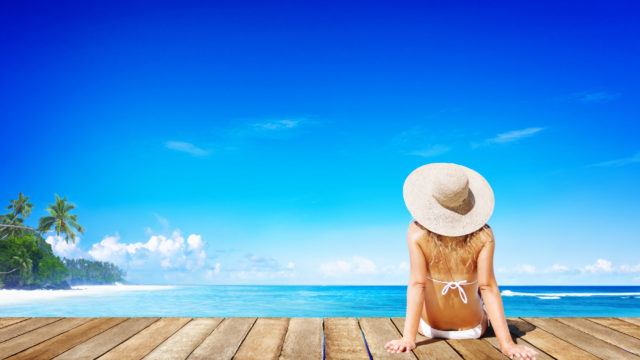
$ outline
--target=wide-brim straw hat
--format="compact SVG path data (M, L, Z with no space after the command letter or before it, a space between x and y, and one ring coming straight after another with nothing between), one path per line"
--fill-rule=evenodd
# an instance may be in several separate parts
M448 236L460 236L472 233L486 224L493 212L495 200L493 191L486 179L477 172L464 166L451 163L430 163L413 170L406 179L403 188L403 195L406 206L415 220L424 227L437 234Z

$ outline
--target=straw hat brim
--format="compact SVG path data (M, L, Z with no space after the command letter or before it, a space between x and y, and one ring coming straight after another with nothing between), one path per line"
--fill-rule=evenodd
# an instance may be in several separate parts
M473 170L461 165L449 163L431 163L420 167L411 172L405 181L403 188L403 196L406 205L413 218L426 228L434 233L446 236L460 236L472 233L487 223L493 212L495 201L493 191L486 179ZM443 206L433 197L432 186L434 182L434 176L440 171L449 167L457 167L463 170L469 179L469 195L467 201L471 201L468 211L462 213L451 210Z

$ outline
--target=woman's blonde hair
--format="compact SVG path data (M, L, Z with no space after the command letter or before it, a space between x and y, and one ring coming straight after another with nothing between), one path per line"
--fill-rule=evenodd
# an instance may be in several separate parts
M448 272L459 273L466 273L475 272L477 265L477 257L483 245L492 238L490 225L486 224L483 227L470 234L463 236L454 238L444 237L423 228L426 232L425 242L426 250L425 255L430 271L440 274L444 274L448 276Z

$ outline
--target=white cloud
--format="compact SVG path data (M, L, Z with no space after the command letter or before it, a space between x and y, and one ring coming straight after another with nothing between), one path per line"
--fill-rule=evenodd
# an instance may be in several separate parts
M187 239L188 247L191 250L200 250L202 249L204 244L200 235L192 234L190 235L189 235Z
M164 143L166 148L172 150L185 153L191 155L195 157L204 157L210 154L210 151L197 146L194 144L188 142L178 141L168 141Z
M298 127L303 124L303 121L299 119L283 119L279 120L271 120L253 123L251 125L255 130L260 131L278 131L292 129Z
M473 143L471 147L479 147L484 145L499 144L503 144L508 143L515 142L524 138L531 137L539 133L546 128L540 127L531 127L528 128L513 130L497 134L497 135L491 138L487 139L480 143Z
M501 267L496 270L497 273L506 274L524 274L528 275L535 274L564 274L568 275L573 274L587 273L592 274L635 273L640 273L640 264L634 265L621 265L616 270L611 261L604 259L598 259L592 264L588 264L581 267L571 267L561 264L556 263L540 271L536 266L529 264L521 264L511 268Z
M205 271L205 278L208 280L216 280L221 271L222 265L218 262L219 263L215 263L213 267Z
M186 241L179 231L174 231L170 237L162 235L153 235L145 242L124 243L120 241L119 235L107 236L98 243L94 244L88 253L95 260L111 262L124 268L129 271L137 269L180 270L192 270L201 268L205 264L207 257L201 236L196 234L189 235Z
M79 258L84 256L83 252L78 246L80 242L80 237L76 237L76 241L67 243L63 237L55 235L50 235L44 240L49 244L50 244L55 255L62 257L69 258Z
M547 271L553 273L564 273L569 272L571 271L569 267L564 265L558 264L554 264L550 267L549 267Z
M596 167L618 167L633 164L640 163L640 152L638 152L633 155L629 157L616 159L602 162L593 164L589 166Z
M633 265L621 265L619 268L619 272L624 273L640 273L640 262L639 264Z
M584 272L596 274L599 273L610 273L614 271L611 261L604 259L597 259L595 263L593 264L587 265L581 269Z
M512 268L501 267L497 269L496 273L507 274L524 274L528 275L535 274L556 274L569 275L592 274L606 275L611 274L635 274L640 273L640 264L632 265L625 264L615 267L611 261L606 259L597 259L594 263L579 267L571 267L561 264L556 263L542 270L538 270L535 266L528 264L522 264Z

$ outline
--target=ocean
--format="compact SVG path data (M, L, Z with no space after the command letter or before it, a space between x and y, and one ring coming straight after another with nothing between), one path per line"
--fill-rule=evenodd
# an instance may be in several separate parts
M402 286L167 286L160 285L115 285L111 286L80 286L70 290L0 290L0 317L23 316L124 316L128 317L145 316L223 317L241 316L266 317L400 317L405 315L406 287ZM507 316L525 316L560 317L589 316L640 317L640 286L500 286Z

